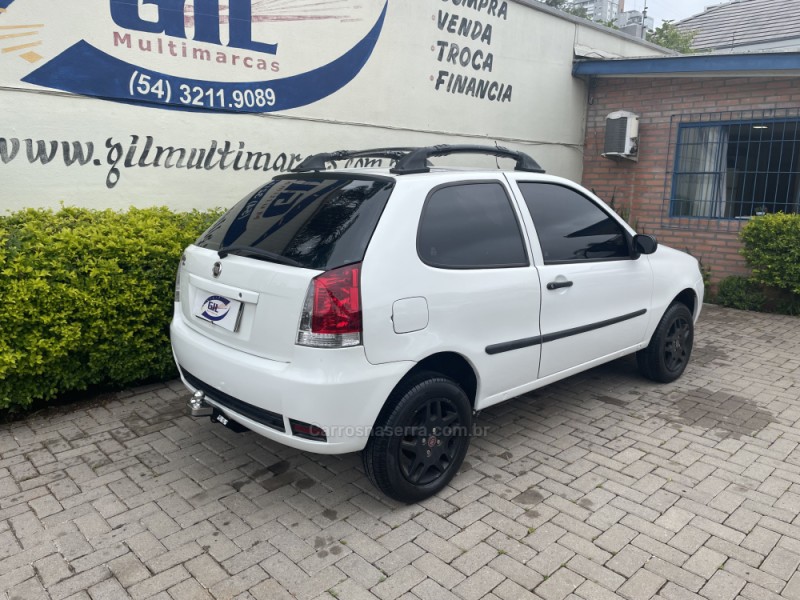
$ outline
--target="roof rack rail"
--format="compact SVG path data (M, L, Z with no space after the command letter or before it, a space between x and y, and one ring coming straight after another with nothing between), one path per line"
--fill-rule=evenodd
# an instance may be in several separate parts
M294 172L315 171L324 170L327 162L342 160L354 158L385 158L397 161L409 153L420 149L416 147L388 147L354 151L343 150L326 153L321 153L310 155L290 171Z
M390 171L395 174L425 173L431 171L427 159L434 156L442 156L456 154L484 154L507 158L511 158L516 160L515 170L541 173L545 172L535 160L525 153L497 146L469 145L438 145L414 149L403 156Z

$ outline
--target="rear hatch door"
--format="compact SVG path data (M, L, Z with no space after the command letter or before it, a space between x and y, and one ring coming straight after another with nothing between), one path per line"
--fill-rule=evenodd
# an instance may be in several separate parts
M385 177L325 172L311 175L295 175L279 177L250 194L224 215L187 250L180 275L181 316L192 329L215 341L245 352L282 362L290 362L294 351L300 317L310 282L318 273L363 260L369 241L392 190L394 180Z

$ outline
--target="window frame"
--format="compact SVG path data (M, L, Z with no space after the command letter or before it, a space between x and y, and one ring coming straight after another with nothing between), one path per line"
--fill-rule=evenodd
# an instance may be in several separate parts
M417 224L415 246L418 258L424 264L430 267L445 270L479 270L498 269L527 268L531 266L531 260L524 233L524 224L521 220L513 201L510 191L501 179L471 179L467 180L453 181L437 185L430 189L427 194ZM425 259L420 251L420 242L421 226L429 208L432 199L435 193L443 189L451 187L461 187L473 185L484 185L487 184L495 184L499 186L504 194L514 219L525 259L525 263L511 264L479 265L449 265L432 261Z
M517 186L520 192L522 202L530 218L544 265L563 265L605 262L615 262L627 260L637 260L639 255L634 251L633 240L634 236L629 225L615 212L585 193L585 190L559 182L523 180L517 180ZM581 258L565 260L548 260L545 255L544 248L534 216L528 205L521 184L530 184L560 187L573 192L587 201L615 222L622 230L628 251L628 256L624 257Z
M691 129L721 127L729 128L739 126L746 126L767 125L794 122L800 129L800 115L787 115L782 117L738 119L717 119L705 121L700 120L682 121L678 122L678 130L674 139L675 147L671 174L668 178L670 187L668 196L667 217L672 221L687 219L692 222L702 221L725 222L745 222L752 218L752 215L712 216L685 214L678 214L676 210L679 200L676 196L676 186L679 177L689 175L703 175L718 178L722 176L722 171L710 172L679 171L679 167L686 145L681 139L685 131ZM794 142L798 145L798 156L800 156L800 139ZM691 206L698 200L694 198L689 201ZM724 202L734 201L734 199L725 197ZM795 176L800 177L800 168ZM703 115L691 115L699 118ZM792 214L800 214L799 210ZM756 171L758 175L763 171ZM770 140L773 142L782 140Z

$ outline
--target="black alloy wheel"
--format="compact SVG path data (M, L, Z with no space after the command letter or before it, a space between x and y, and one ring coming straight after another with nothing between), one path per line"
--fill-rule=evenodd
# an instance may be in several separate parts
M365 471L370 480L386 495L401 502L413 503L434 495L448 484L458 471L468 450L472 420L472 407L469 399L461 387L453 380L437 373L424 372L415 375L399 385L389 398L362 454Z
M402 474L412 485L427 485L439 478L448 470L460 452L462 447L468 443L468 438L458 435L463 426L457 406L448 397L427 399L417 410L412 417L412 424L400 442L398 460Z
M671 323L665 338L663 350L664 354L664 362L668 371L673 372L681 372L685 369L692 351L693 334L692 329L691 320L679 315Z
M639 368L643 375L652 380L663 383L668 383L677 379L682 375L688 364L692 353L694 334L694 326L693 315L687 306L681 303L674 303L664 313L647 347L637 353L637 360Z

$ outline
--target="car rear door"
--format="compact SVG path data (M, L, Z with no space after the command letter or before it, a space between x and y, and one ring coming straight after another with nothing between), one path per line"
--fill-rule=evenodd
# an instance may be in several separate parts
M542 345L539 379L572 370L578 370L587 363L624 354L643 341L649 318L653 286L652 271L647 256L635 256L632 250L631 235L610 209L584 191L560 181L536 181L518 172L509 176L523 201L526 225L531 228L542 289L540 324Z

